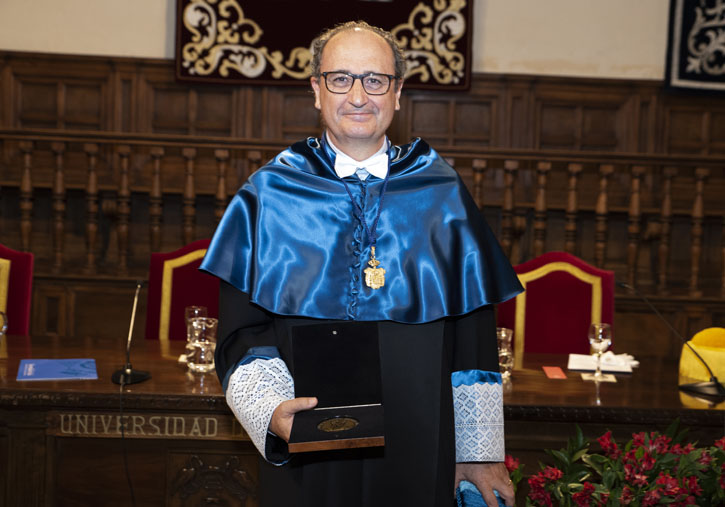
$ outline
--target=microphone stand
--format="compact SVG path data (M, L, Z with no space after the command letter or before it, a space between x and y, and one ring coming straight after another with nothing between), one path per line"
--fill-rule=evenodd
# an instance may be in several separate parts
M150 372L134 370L130 362L130 350L134 325L140 288L144 285L142 281L137 281L130 324L127 341L126 350L126 360L125 367L114 372L111 377L112 383L127 385L142 382L151 378Z
M679 384L678 389L694 396L703 397L709 401L712 400L720 401L725 400L725 387L719 381L705 360L700 355L681 334L677 332L667 319L665 319L652 303L641 293L634 287L624 282L616 281L618 286L632 291L645 302L648 306L657 316L662 321L666 324L672 333L676 336L687 346L706 368L710 376L710 381L685 384Z

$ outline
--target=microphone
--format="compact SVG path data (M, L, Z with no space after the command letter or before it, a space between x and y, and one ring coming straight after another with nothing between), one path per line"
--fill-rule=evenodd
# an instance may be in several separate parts
M621 281L615 281L616 285L622 288L633 291L638 297L642 299L661 321L665 323L672 333L680 339L683 344L687 346L706 368L710 376L710 381L686 384L680 384L677 388L689 394L702 397L709 399L725 400L725 387L720 383L707 363L682 335L665 319L648 298L638 291L637 288Z
M126 347L126 362L125 367L114 372L111 377L112 382L116 384L122 384L127 385L142 382L151 378L150 372L134 370L130 362L130 350L139 294L143 281L139 280L136 287L131 318Z

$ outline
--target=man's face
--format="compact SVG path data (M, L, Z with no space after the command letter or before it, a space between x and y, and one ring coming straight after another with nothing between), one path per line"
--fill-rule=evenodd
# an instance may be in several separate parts
M391 122L395 111L400 108L399 101L401 88L398 81L393 80L389 91L383 95L368 95L364 90L360 80L356 80L351 90L344 94L334 94L325 87L324 78L311 78L311 84L315 94L315 107L320 110L330 139L341 150L352 157L361 160L371 155L380 148L385 133ZM330 39L323 50L320 68L322 72L342 71L354 74L362 74L371 72L395 75L393 51L385 40L371 31L359 29L342 32Z

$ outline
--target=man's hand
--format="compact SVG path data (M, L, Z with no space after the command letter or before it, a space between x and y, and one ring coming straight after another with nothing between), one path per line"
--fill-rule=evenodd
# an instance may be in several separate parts
M494 494L493 489L497 490L507 506L513 506L515 500L513 487L509 477L508 471L503 463L456 463L455 487L458 487L459 482L464 479L474 484L481 494L489 507L498 506L498 502Z
M273 413L268 429L281 438L288 442L295 413L314 408L317 404L318 400L314 397L302 397L285 401L279 404Z

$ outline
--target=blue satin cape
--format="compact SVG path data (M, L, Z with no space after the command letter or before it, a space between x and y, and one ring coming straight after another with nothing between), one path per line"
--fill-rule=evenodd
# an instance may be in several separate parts
M370 256L370 242L359 220L355 217L350 197L333 169L335 153L323 140L312 138L294 144L250 176L231 201L217 229L200 268L224 280L250 296L252 302L276 314L339 320L387 320L405 323L425 323L445 317L465 314L484 305L501 302L523 291L518 278L455 170L422 140L389 148L390 174L377 229L376 256L385 270L385 285L377 290L365 286L363 273ZM352 175L345 180L371 228L379 206L383 180L370 176L365 182Z

